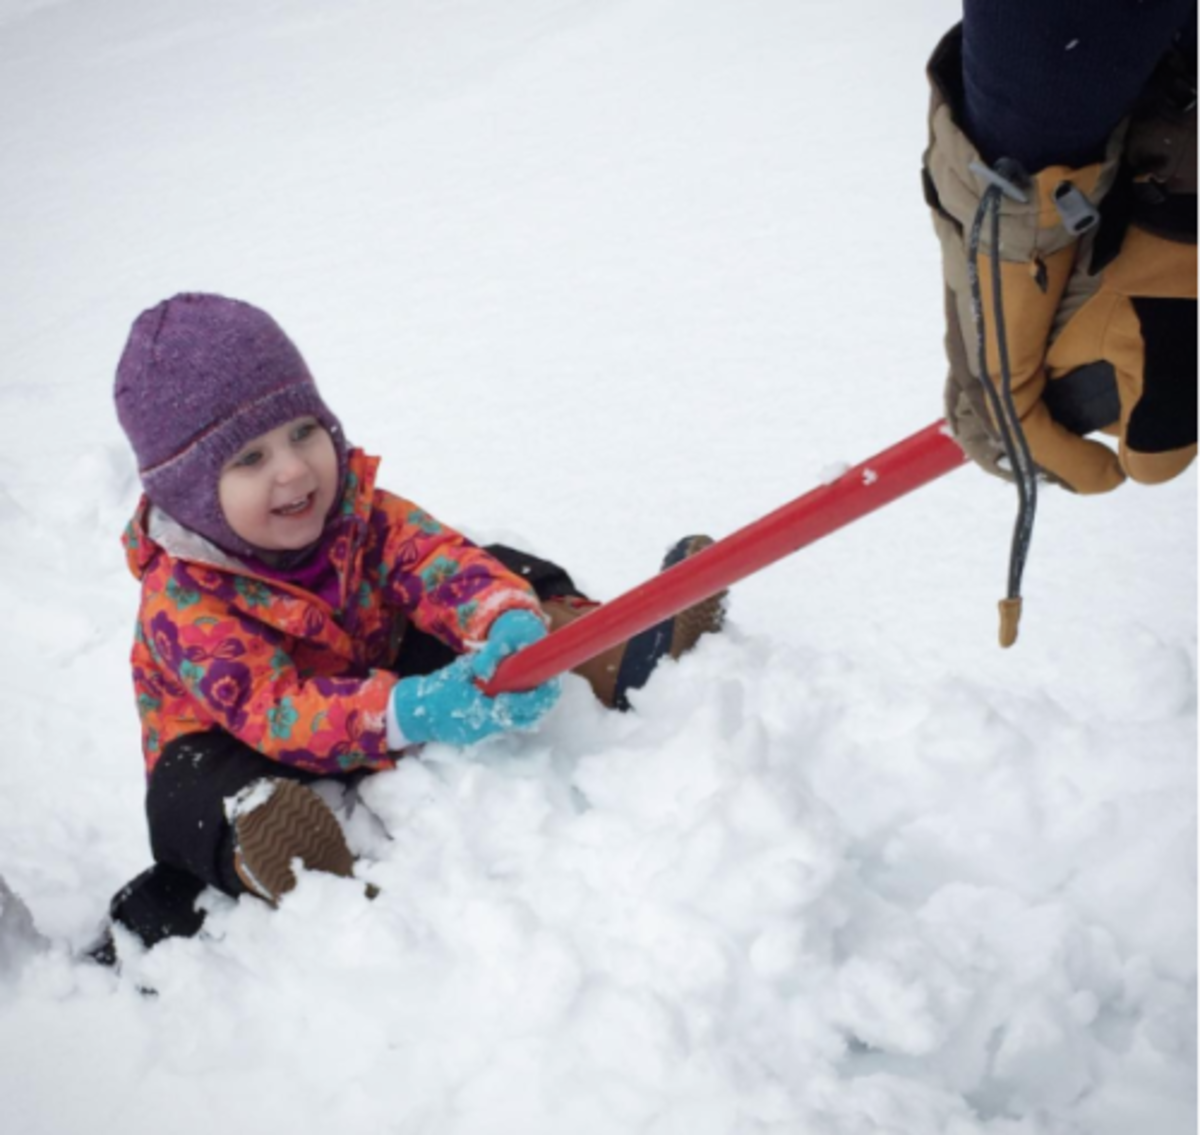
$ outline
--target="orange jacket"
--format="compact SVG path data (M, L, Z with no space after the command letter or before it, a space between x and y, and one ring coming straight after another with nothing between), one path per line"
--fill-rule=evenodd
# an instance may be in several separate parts
M326 548L340 584L337 607L292 584L264 578L142 500L123 538L130 569L142 584L140 612L131 660L148 774L168 742L191 732L224 729L269 758L320 774L393 767L395 757L387 749L386 710L398 676L384 669L394 657L407 620L460 652L480 646L492 622L507 609L541 610L531 588L482 550L411 503L374 487L378 460L353 449L336 533Z

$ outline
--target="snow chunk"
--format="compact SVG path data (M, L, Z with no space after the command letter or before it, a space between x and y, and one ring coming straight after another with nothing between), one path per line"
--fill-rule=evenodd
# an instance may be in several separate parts
M834 483L849 471L853 467L850 463L844 461L831 463L822 467L818 474L818 480L821 485L828 485Z
M0 980L16 974L30 958L44 950L48 942L37 930L27 906L9 887L0 875Z
M243 789L235 795L225 800L225 816L231 824L240 817L256 810L268 802L273 796L276 786L275 782L269 778L264 778Z

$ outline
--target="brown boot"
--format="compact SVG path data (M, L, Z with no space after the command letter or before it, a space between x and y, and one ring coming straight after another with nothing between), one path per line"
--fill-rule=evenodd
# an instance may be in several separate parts
M613 647L573 670L588 681L597 697L604 705L623 711L630 709L627 692L645 685L658 662L665 656L677 659L692 648L703 634L720 631L724 620L724 605L727 592L723 591ZM542 605L551 622L552 632L586 615L600 605L592 601L576 598L548 599ZM682 538L668 551L659 571L665 571L712 544L711 537L698 535Z
M234 867L239 878L248 890L274 905L297 884L291 861L299 859L306 869L321 871L344 877L352 877L354 859L335 816L313 789L292 780L272 777L252 786L243 811L235 812L233 823L235 836ZM268 798L255 807L251 802L259 791L269 792Z

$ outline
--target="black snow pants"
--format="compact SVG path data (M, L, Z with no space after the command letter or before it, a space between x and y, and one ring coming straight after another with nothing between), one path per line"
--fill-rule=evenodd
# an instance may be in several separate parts
M349 784L367 774L355 773L337 777L323 777L273 762L225 731L215 730L183 736L166 745L148 781L146 806L153 865L124 886L111 901L111 919L130 930L148 947L168 937L196 935L204 922L204 912L196 908L196 900L209 885L232 897L247 892L233 868L233 830L225 815L225 801L262 778L286 778L308 783L324 778ZM568 574L559 566L499 544L485 549L508 569L529 582L541 600L581 596ZM453 661L456 653L440 641L409 626L391 667L401 678L431 673Z

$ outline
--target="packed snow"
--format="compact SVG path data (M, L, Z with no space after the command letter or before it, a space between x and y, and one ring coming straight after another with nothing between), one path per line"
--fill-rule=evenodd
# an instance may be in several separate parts
M542 730L460 751L435 744L349 798L327 789L361 857L358 881L308 874L279 908L209 893L206 933L144 952L123 937L119 973L80 960L116 889L148 864L138 730L126 662L137 598L117 538L138 497L137 477L111 407L111 376L129 325L140 310L180 290L214 290L264 306L293 334L353 439L384 458L382 481L480 539L508 541L563 562L597 598L610 598L652 574L665 547L689 531L724 536L937 419L941 404L941 280L917 173L924 136L924 61L958 5L745 0L317 1L0 0L0 135L3 139L0 416L0 721L0 1128L8 1135L253 1132L424 1135L1184 1135L1196 1128L1196 475L1099 499L1044 493L1026 580L1026 612L1018 646L1001 652L995 631L1015 504L1008 488L966 467L735 587L727 632L656 675L627 716L605 712L576 678Z

